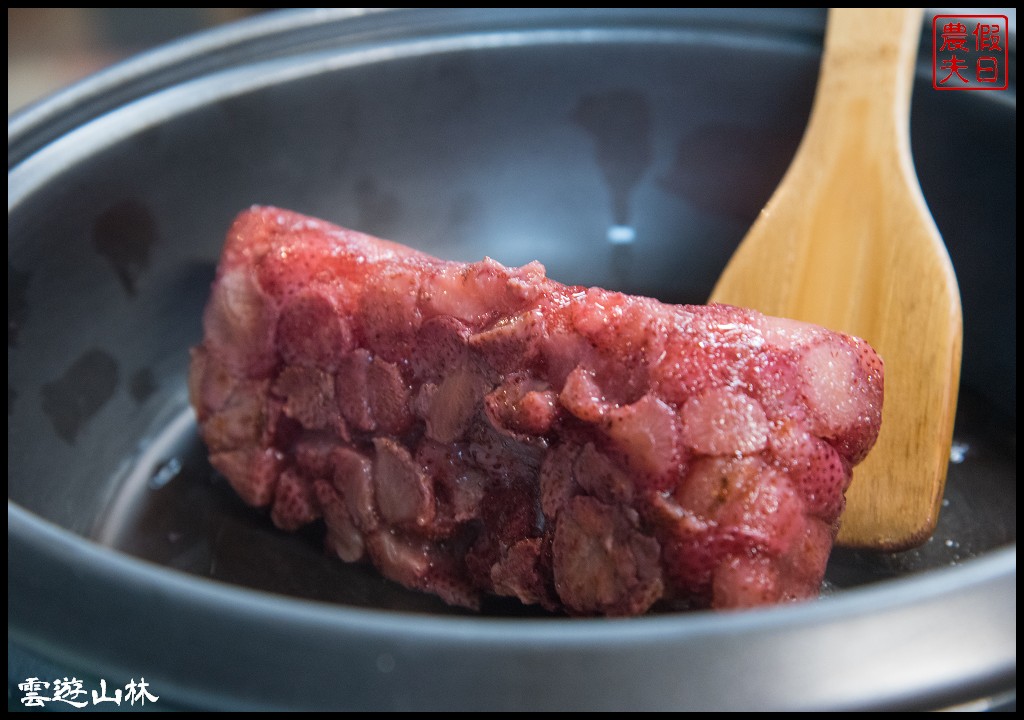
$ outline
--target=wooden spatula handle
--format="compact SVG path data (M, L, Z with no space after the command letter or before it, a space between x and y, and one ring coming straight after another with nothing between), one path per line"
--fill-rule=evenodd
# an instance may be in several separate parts
M767 314L801 319L866 339L885 361L885 400L880 438L865 462L856 468L839 541L852 546L898 550L923 542L935 527L948 461L958 386L962 332L959 295L953 269L918 184L909 147L909 103L921 30L921 9L832 9L830 13L818 90L807 131L784 179L722 274L710 300L756 308Z
M834 8L830 10L825 40L826 53L823 60L815 104L815 112L825 112L834 106L836 100L841 98L845 103L871 97L870 108L885 113L889 119L904 121L909 117L909 107L924 11L919 8L872 9L854 8ZM885 95L883 102L878 98Z

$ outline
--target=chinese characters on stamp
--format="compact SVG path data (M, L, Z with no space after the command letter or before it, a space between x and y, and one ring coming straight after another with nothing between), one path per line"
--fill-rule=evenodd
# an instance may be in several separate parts
M933 87L938 90L999 90L1008 88L1008 18L1004 15L934 15L933 20Z
M26 707L47 707L47 703L63 703L79 709L91 704L95 706L105 703L113 703L117 706L142 707L148 703L154 703L160 698L149 691L149 684L142 676L137 683L133 677L123 688L114 689L108 693L107 683L105 679L99 679L99 690L94 689L89 692L83 687L83 681L74 677L53 680L49 682L31 676L17 686L23 694L20 702Z

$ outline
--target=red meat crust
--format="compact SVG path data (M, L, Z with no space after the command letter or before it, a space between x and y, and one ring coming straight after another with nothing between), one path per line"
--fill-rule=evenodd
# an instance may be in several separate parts
M211 462L249 505L268 507L274 524L288 531L322 519L327 549L347 562L369 559L386 577L460 605L477 608L483 594L505 595L576 615L635 615L657 604L731 609L817 596L854 466L863 459L878 435L883 391L883 363L866 342L818 327L726 305L675 306L595 288L569 287L548 279L539 262L509 269L490 259L470 264L442 261L402 246L277 208L255 207L241 214L230 229L204 318L204 341L191 352L190 393Z

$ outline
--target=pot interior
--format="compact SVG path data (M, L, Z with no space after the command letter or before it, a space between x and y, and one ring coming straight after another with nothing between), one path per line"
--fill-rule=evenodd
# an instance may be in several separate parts
M487 255L512 266L539 259L554 279L648 295L667 302L701 302L792 159L809 113L820 51L822 16L814 14L739 23L641 12L596 18L586 27L540 18L516 26L460 15L459 25L366 39L294 33L213 56L209 75L185 72L160 91L147 92L43 145L9 170L9 499L48 521L93 541L176 570L262 590L362 607L448 614L465 612L381 579L371 569L326 558L316 528L295 535L275 530L264 513L244 506L206 462L185 394L188 350L201 336L200 320L225 231L236 212L252 204L275 204L404 243L444 258L471 261ZM964 309L963 381L946 497L936 535L919 549L892 555L836 550L826 579L827 593L966 561L1015 540L1015 92L933 92L929 64L921 66L913 103L912 136L918 175L959 277ZM542 614L496 599L482 609L486 615Z

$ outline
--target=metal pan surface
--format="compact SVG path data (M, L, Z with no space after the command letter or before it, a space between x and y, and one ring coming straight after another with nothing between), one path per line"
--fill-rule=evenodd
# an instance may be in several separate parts
M736 613L665 613L628 620L571 620L496 601L474 615L393 585L367 569L327 559L314 535L278 533L263 514L243 506L207 464L186 399L185 374L224 233L235 213L253 203L278 204L461 261L491 256L508 265L540 259L558 281L609 287L673 302L700 302L786 168L807 122L825 19L820 11L516 10L286 11L197 36L119 65L9 119L9 653L87 676L144 674L170 706L193 708L474 709L773 709L935 708L1015 698L1015 79L1006 92L942 93L932 91L930 37L925 33L911 125L917 173L958 272L965 314L963 385L944 509L936 536L918 550L886 555L836 550L819 602Z

